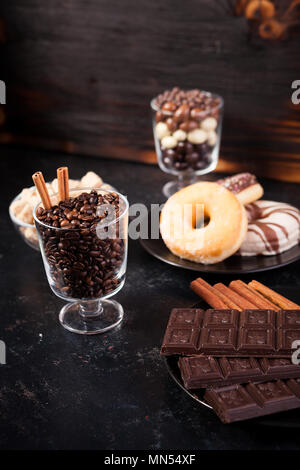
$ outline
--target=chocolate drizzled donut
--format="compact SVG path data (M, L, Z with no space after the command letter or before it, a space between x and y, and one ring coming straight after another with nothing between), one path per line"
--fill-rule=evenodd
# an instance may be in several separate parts
M248 231L244 241L238 253L243 256L268 255L272 255L281 253L291 248L299 243L300 239L300 211L291 205L279 202L260 200L246 206L248 218Z

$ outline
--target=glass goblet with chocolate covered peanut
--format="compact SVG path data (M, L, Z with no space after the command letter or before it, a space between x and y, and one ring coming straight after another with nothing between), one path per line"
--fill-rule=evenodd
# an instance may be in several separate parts
M168 182L163 189L164 196L169 197L183 187L195 182L198 175L203 175L214 170L218 163L223 111L223 99L218 95L196 89L186 91L176 87L159 95L150 102L153 113L153 126L155 147L160 168L165 172L177 176L177 180Z
M46 208L39 202L34 211L34 217L47 278L53 292L59 297L69 302L61 309L59 317L61 324L70 331L82 334L93 334L105 332L119 324L123 317L123 308L117 301L108 299L121 289L125 281L127 255L128 203L126 198L117 192L98 189L70 190L66 197L51 196Z

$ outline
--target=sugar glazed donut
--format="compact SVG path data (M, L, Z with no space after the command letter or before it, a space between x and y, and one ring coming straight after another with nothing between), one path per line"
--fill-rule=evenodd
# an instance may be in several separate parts
M299 243L300 239L300 211L296 208L288 204L279 202L261 200L248 205L246 208L249 223L247 234L238 253L244 256L267 255L272 255L281 253L291 248Z
M160 229L162 237L166 245L172 253L182 258L192 261L205 264L211 264L219 262L234 254L240 247L247 231L247 215L243 206L233 193L217 183L207 182L201 182L189 186L181 190L169 198L162 210L160 222ZM204 218L209 220L206 226L202 223ZM201 222L200 229L196 226Z

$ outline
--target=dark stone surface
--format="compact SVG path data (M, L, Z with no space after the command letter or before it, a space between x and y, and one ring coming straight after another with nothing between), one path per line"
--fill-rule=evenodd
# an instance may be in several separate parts
M223 425L210 410L203 408L183 393L169 377L158 351L171 307L193 305L198 298L189 290L189 282L195 277L195 273L174 268L155 259L143 251L138 241L130 241L127 280L123 289L116 297L124 305L125 319L119 329L103 336L83 337L67 332L58 323L58 313L63 303L51 291L47 282L40 254L27 247L14 230L7 213L9 201L25 186L31 186L31 173L42 169L47 180L52 179L58 166L68 164L71 178L81 177L87 170L93 170L128 196L130 202L162 202L161 187L169 178L157 168L138 164L62 155L1 147L1 164L3 178L0 205L2 225L0 242L1 288L0 307L1 314L0 337L7 344L7 365L0 365L0 447L24 449L201 449L294 449L298 447L297 430L258 426L255 421L231 425ZM255 275L256 279L278 289L299 285L299 262L284 268ZM265 198L285 201L299 206L300 185L265 180ZM206 276L207 282L220 281L228 283L234 276ZM251 275L242 278L250 281Z

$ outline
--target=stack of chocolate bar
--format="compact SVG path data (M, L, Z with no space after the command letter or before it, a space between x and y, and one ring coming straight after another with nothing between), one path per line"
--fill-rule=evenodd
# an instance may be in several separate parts
M194 308L172 310L164 337L161 351L161 355L175 355L178 359L178 365L185 388L190 390L205 389L204 400L211 405L216 413L225 424L300 407L300 365L291 361L295 341L300 341L300 307L280 295L280 302L284 299L285 305L293 305L293 309L282 309L276 304L276 309L211 309L205 310Z

